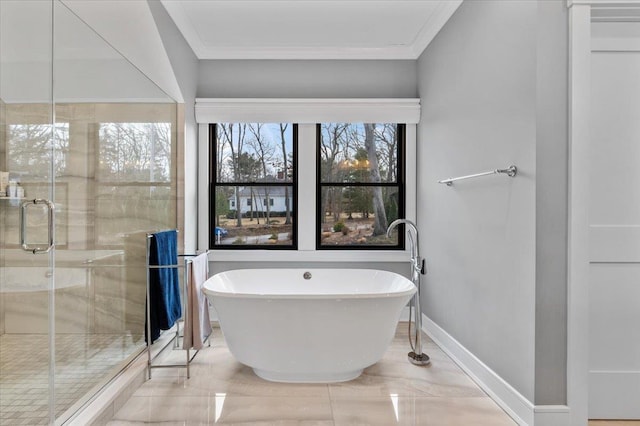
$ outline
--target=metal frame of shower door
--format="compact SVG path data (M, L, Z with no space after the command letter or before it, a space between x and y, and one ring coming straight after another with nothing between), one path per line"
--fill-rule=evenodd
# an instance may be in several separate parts
M146 235L146 325L147 335L146 344L148 375L148 379L151 379L151 370L154 368L186 368L187 378L190 379L190 364L198 353L200 349L195 349L193 355L191 355L191 347L185 349L186 355L186 359L184 364L160 364L154 365L153 362L171 343L174 343L174 349L178 347L180 337L184 338L184 330L190 321L191 303L189 266L194 262L188 257L194 257L199 254L178 254L178 257L185 257L184 264L168 265L150 265L150 244L154 234L150 233ZM180 304L183 311L182 317L176 321L176 331L174 336L166 343L160 349L154 357L151 353L151 348L152 344L151 339L150 308L150 271L153 269L165 269L168 268L174 268L178 269L183 268L183 291L184 297ZM181 337L179 324L181 319L185 325L183 328L183 335ZM210 340L211 332L205 339L209 347L211 346ZM208 265L207 267L207 276L208 274ZM164 334L161 332L160 337Z

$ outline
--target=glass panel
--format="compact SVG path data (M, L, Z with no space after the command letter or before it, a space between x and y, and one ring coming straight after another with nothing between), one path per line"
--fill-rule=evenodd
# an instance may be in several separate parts
M293 208L292 195L293 191L291 186L221 186L216 188L215 221L212 231L211 239L215 246L234 245L274 245L289 246L293 244Z
M19 232L20 226L19 215L22 193L30 199L41 198L52 200L54 194L52 164L56 149L60 149L66 137L64 126L54 126L52 98L52 1L23 1L1 0L0 5L0 173L0 191L6 192L7 179L15 182L15 193L0 194L0 424L54 424L54 367L50 361L54 350L53 319L54 253L35 255L21 249ZM32 204L26 216L27 242L38 246L47 241L47 212L39 205Z
M67 125L68 141L63 154L56 152L53 165L56 180L55 197L57 209L56 238L59 244L56 253L54 302L55 310L55 424L62 424L99 389L145 347L144 332L146 277L145 269L146 233L177 227L177 171L178 156L176 134L177 105L151 81L69 10L66 3L55 1L54 90L56 121Z
M320 127L321 140L320 145L320 159L321 181L326 183L381 182L395 183L398 179L398 129L397 124L339 123L322 123Z
M397 233L390 238L386 238L386 230L389 223L398 218L398 191L396 187L331 186L322 188L321 241L320 246L394 246L398 244ZM376 204L382 207L377 210Z
M293 146L293 124L287 123L220 123L215 125L216 131L216 151L217 171L216 178L217 182L292 182Z

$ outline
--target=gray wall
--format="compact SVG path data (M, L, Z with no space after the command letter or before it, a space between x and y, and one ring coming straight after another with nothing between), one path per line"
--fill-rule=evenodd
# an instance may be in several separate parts
M160 2L149 0L148 3L178 82L184 99L184 164L178 167L179 173L183 173L184 185L184 251L190 253L195 253L197 240L197 168L193 165L197 165L198 135L198 128L195 119L195 100L197 91L198 71L198 60L188 44Z
M408 271L409 267L407 262L385 262L387 263L378 262L374 263L370 262L342 262L338 265L332 262L250 262L250 269L262 268L266 269L281 268L298 268L321 269L349 268L358 269L373 269L384 270L394 272L404 276L408 276ZM247 262L221 262L210 262L210 274L227 271L228 270L243 269L247 269Z
M566 404L567 283L568 151L568 10L562 2L539 1L538 6L537 87L536 204L536 333L535 404Z
M200 62L199 68L198 97L245 98L305 98L373 98L377 97L402 98L417 98L417 61L387 61L357 60L333 61L311 60L209 60Z
M535 348L536 152L536 2L465 1L419 59L419 91L422 102L422 115L418 133L418 224L423 236L421 252L427 258L429 273L426 277L422 303L425 314L451 335L529 400L534 401ZM450 187L436 183L438 179L510 166L516 164L520 173L513 179L503 176L491 176L457 183Z
M531 1L470 1L463 4L418 60L418 84L422 105L422 117L418 132L418 224L424 236L421 249L430 264L422 303L426 314L534 404L566 404L566 317L567 63L567 15L563 2ZM506 167L511 164L518 165L518 177L492 176L461 182L448 187L435 183L438 179Z

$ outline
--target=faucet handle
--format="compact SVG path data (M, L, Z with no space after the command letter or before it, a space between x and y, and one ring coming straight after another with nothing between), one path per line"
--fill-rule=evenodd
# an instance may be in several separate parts
M420 274L425 275L426 275L426 272L425 259L423 258L420 263Z

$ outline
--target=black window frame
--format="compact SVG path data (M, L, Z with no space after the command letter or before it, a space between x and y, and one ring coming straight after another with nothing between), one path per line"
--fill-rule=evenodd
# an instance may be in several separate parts
M292 147L291 182L258 182L254 181L232 182L217 182L217 151L216 147L217 141L216 123L209 123L209 228L208 232L209 238L209 250L216 250L298 250L298 219L297 215L298 189L298 123L288 123L292 125ZM238 245L234 244L216 245L213 231L216 227L215 220L215 201L216 187L229 187L245 186L262 187L278 187L289 186L291 189L291 198L292 236L292 243L288 245L250 244L242 244ZM240 206L238 206L236 211L240 211Z
M401 224L398 228L398 235L397 244L393 245L354 244L348 245L322 245L322 189L325 187L389 187L398 188L398 218L406 218L406 123L396 123L398 135L398 144L396 154L398 162L397 178L396 182L322 182L321 162L322 158L321 148L322 138L321 127L322 123L316 123L316 201L315 242L316 250L342 250L353 251L358 250L362 251L371 250L396 250L400 251L405 250L405 225Z

